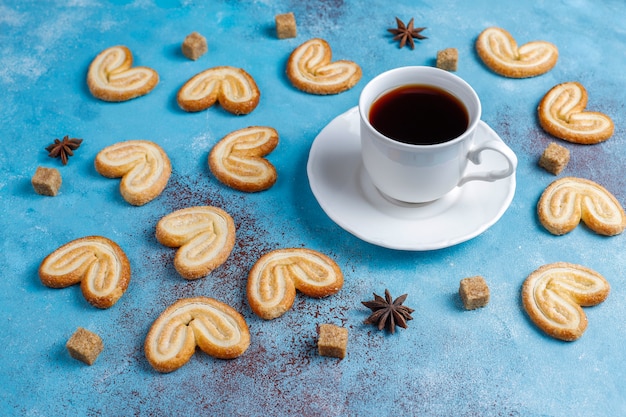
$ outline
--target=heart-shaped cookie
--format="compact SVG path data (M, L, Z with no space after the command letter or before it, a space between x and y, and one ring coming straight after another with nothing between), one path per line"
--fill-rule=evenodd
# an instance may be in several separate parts
M96 56L89 68L87 76L87 83L91 92L95 97L105 101L118 102L129 100L149 93L159 83L159 77L157 72L150 68L141 66L133 67L133 57L131 51L125 46L115 46L106 49Z
M481 32L476 41L476 50L479 56L486 65L495 72L503 76L513 78L524 78L537 76L546 73L555 66L558 58L558 49L554 44L544 41L536 41L527 43L518 48L517 43L510 33L503 29L495 27L490 27Z
M218 180L231 187L246 192L258 192L269 188L276 182L277 176L275 167L263 157L271 152L277 146L279 138L276 130L270 127L252 126L232 132L224 137L214 146L209 155L209 167Z
M39 266L39 275L43 284L52 288L63 288L80 283L82 292L87 301L98 308L108 308L115 304L127 289L131 276L130 264L123 250L114 242L102 236L89 236L74 240L60 247L46 257Z
M219 66L204 71L194 76L185 83L178 92L177 99L179 106L187 112L196 112L204 110L212 106L217 102L226 110L237 115L247 114L253 111L259 103L260 97L260 92L253 78L243 69L229 66Z
M626 226L626 216L623 208L619 202L607 189L596 183L586 179L571 177L565 177L551 183L543 192L537 205L538 217L543 226L553 234L558 235L566 234L575 228L581 220L592 230L599 234L610 236L620 234Z
M267 320L279 317L291 308L295 299L295 294L297 290L308 296L318 298L325 297L336 293L343 287L343 275L338 265L330 258L319 252L303 248L292 248L272 251L261 257L255 264L249 273L247 287L247 297L252 311L260 317Z
M360 79L362 75L361 67L352 61L340 60L332 62L332 52L330 46L324 39L314 38L298 46L291 54L288 61L286 72L289 79L295 87L308 93L321 95L336 94L352 88Z
M611 118L600 112L584 111L587 105L588 95L585 88L579 82L566 82L555 86L544 96L538 107L538 115L540 124L544 130L552 135L570 142L582 144L595 144L606 140L611 137L614 131L614 124Z
M562 262L542 266L527 277L522 288L522 300L524 308L533 322L546 333L555 338L567 341L572 341L581 337L587 326L587 317L580 306L593 306L602 302L609 296L610 286L606 279L598 273L584 266Z
M100 174L109 178L117 178L122 177L120 184L120 191L123 197L128 203L138 206L144 205L158 196L166 186L171 174L171 163L163 149L153 142L144 140L129 140L106 147L98 153L95 159L95 168Z
M226 261L234 246L235 238L235 223L229 214L223 210L216 207L206 206L196 206L175 211L164 217L156 224L156 239L165 246L179 248L175 256L174 263L175 268L180 275L189 280L203 277L207 275L214 269Z
M221 359L233 359L243 354L250 345L250 335L248 327L243 316L234 309L226 304L208 297L197 297L179 300L164 310L151 326L144 343L145 356L153 368L160 372L172 372L187 363L194 353L196 346L209 355Z

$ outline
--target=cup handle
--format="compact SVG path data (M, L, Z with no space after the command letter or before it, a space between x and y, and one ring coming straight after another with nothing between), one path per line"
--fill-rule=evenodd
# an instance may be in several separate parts
M499 170L486 171L466 174L462 177L458 184L460 186L470 181L478 180L492 182L509 176L514 173L517 165L517 158L513 151L506 145L502 142L497 140L491 140L481 144L469 151L467 157L474 165L480 165L482 152L489 150L494 151L502 155L507 162L507 168Z

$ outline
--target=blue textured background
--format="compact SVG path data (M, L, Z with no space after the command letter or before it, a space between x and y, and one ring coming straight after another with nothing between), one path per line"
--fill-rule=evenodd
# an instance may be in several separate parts
M0 414L33 416L64 415L109 416L147 415L304 416L411 415L438 416L614 416L626 414L626 292L624 235L604 239L582 226L562 237L551 236L538 223L534 209L540 193L555 177L537 166L538 157L552 139L538 127L535 110L540 98L556 83L579 80L589 91L589 108L609 114L616 124L615 135L607 142L590 147L561 142L573 155L564 173L599 181L625 203L626 3L622 0L467 1L302 1L96 0L20 1L4 0L0 2L0 132L0 228L3 237L0 258ZM437 50L457 46L460 56L458 74L474 86L483 102L483 118L518 155L517 190L513 203L500 221L479 237L455 247L424 253L392 251L361 242L327 219L308 187L306 164L311 142L328 122L356 104L361 87L381 71L404 65L433 65ZM234 361L219 361L199 352L179 371L165 375L154 372L143 356L143 341L153 320L177 298L198 295L212 296L240 310L250 326L252 341L248 352ZM520 287L527 275L539 266L552 261L578 262L602 273L613 287L605 303L586 310L590 324L582 339L569 344L546 337L529 320L521 308ZM345 287L333 298L314 300L298 297L291 311L270 323L255 317L245 302L246 272L264 252L287 246L307 246L336 258L345 275ZM129 255L133 276L127 292L111 310L97 310L84 301L78 287L56 290L43 287L36 274L44 256L71 239L98 233L116 241ZM172 265L174 250L159 245L153 236L157 220L175 209L202 204L217 205L232 214L237 226L237 243L229 260L207 278L189 283L176 274ZM232 130L256 124L272 126L280 133L280 144L269 157L280 173L276 185L264 193L246 194L223 187L209 172L206 161L212 145ZM160 144L171 157L174 172L163 195L143 207L132 207L120 198L118 181L99 176L92 165L96 153L107 145L127 139L150 139ZM258 108L247 116L235 117L217 107L192 115L179 110L174 96L191 75L216 65L240 66L254 77L263 95ZM324 37L331 45L335 58L355 60L363 68L363 78L355 88L337 96L317 97L294 90L283 73L290 51L310 37ZM508 29L520 43L543 39L557 44L561 55L555 69L535 79L515 80L499 77L482 65L472 47L478 34L489 25ZM131 48L137 65L148 65L160 73L160 83L149 95L124 103L104 103L90 96L84 77L91 61L101 50L120 43ZM396 296L408 292L406 304L416 310L408 328L391 335L362 324L369 312L359 303L387 288ZM91 368L69 357L64 344L79 325L101 335L106 348ZM316 326L327 321L349 328L348 356L341 361L316 355ZM472 275L484 275L491 289L491 303L484 309L465 312L457 295L459 280ZM415 50L399 49L385 29L395 26L394 16L429 28ZM29 181L39 165L59 168L64 180L59 196L51 198L35 194ZM44 147L65 134L85 140L67 166L47 157ZM180 53L182 39L194 30L208 38L210 52L195 62ZM274 15L293 10L299 26L297 39L278 40L274 33Z

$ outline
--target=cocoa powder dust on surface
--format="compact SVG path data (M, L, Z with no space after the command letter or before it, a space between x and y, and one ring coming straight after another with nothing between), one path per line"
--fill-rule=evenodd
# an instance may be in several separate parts
M343 303L329 304L323 300L313 299L298 293L291 309L279 319L268 321L258 318L248 307L246 295L247 274L256 261L267 252L279 247L268 239L270 235L256 216L253 199L248 194L226 189L220 184L213 182L204 174L193 177L183 177L174 173L158 201L164 206L163 216L180 209L194 206L207 205L222 208L233 217L236 229L235 245L228 260L205 277L190 282L178 275L173 266L176 248L168 248L159 244L154 236L154 228L160 218L152 218L144 234L153 240L145 254L139 275L150 283L136 284L145 287L141 297L148 298L140 309L128 306L120 316L119 323L128 332L136 332L136 347L128 352L129 360L144 370L146 376L145 380L155 395L168 391L164 378L176 377L176 372L161 378L154 378L156 371L152 370L144 356L143 341L152 323L162 311L178 299L199 296L208 296L231 306L242 314L248 324L251 335L251 345L242 356L233 360L217 360L197 350L186 366L194 377L186 379L183 389L194 398L196 409L212 410L240 402L242 390L251 394L246 402L253 402L264 410L289 411L303 416L319 415L320 410L311 409L312 401L303 401L300 393L294 397L294 389L302 378L317 380L319 384L325 384L325 374L330 369L340 370L340 361L320 359L317 354L317 339L316 323L331 322L348 327L348 315L351 309ZM237 410L221 410L238 416ZM103 381L108 390L113 388ZM150 405L146 404L146 409L152 409Z
M163 212L147 223L145 233L151 241L145 252L143 260L143 270L150 270L150 276L146 278L158 289L151 304L156 314L178 299L199 296L208 296L229 305L245 315L249 311L245 297L245 289L248 272L257 259L267 252L276 249L276 245L268 240L269 233L257 218L253 199L246 193L230 190L207 177L204 173L193 176L180 176L174 172L158 201L163 207ZM193 206L211 206L221 208L230 214L234 221L236 233L234 248L226 261L205 277L188 281L181 277L174 268L173 263L177 248L170 248L159 244L154 235L156 224L162 217L175 211Z

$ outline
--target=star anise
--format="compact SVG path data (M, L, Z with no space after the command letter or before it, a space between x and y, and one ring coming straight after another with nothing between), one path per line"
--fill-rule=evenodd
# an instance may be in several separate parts
M81 142L82 144L82 139L70 138L66 135L62 140L57 139L56 138L52 144L45 148L49 153L48 156L55 158L59 157L64 165L66 165L69 157L74 155L73 151L80 147Z
M407 328L407 321L413 319L411 315L414 310L406 306L402 305L407 298L407 294L404 294L392 301L392 297L386 288L384 298L374 293L374 301L363 301L362 304L372 310L372 314L363 322L366 324L375 324L381 330L386 327L394 335L396 325L403 328Z
M396 16L397 28L388 29L389 32L395 35L393 40L400 40L400 44L399 47L402 48L408 43L413 50L415 45L413 38L414 39L419 39L417 40L428 39L420 33L427 28L425 27L414 28L414 20L412 17L407 26Z

